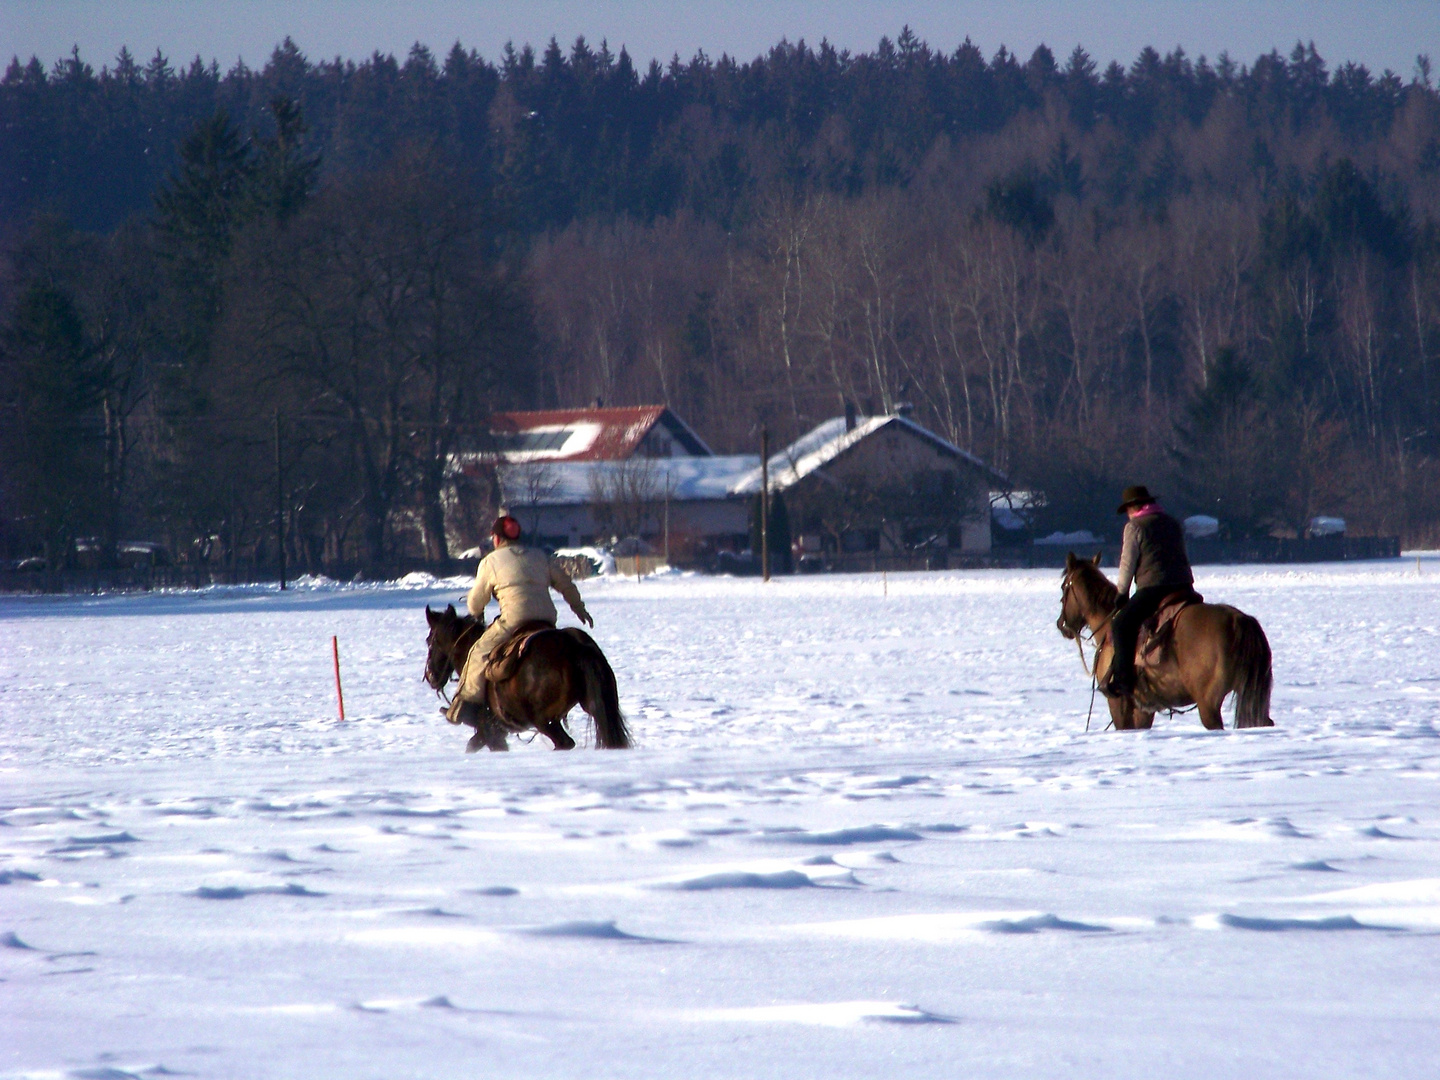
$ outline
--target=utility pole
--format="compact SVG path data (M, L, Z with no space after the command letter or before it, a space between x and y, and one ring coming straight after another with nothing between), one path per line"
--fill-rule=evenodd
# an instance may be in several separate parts
M666 567L670 567L670 502L673 481L668 469L666 473L663 528L664 542L664 559Z
M761 451L762 485L760 513L761 556L762 578L767 583L770 579L770 559L768 535L769 525L769 475L768 470L769 444L768 427L762 425L761 434Z
M284 496L281 421L278 406L274 414L274 443L276 478L276 518L275 523L279 573L279 586L281 591L286 590L286 567L284 513Z

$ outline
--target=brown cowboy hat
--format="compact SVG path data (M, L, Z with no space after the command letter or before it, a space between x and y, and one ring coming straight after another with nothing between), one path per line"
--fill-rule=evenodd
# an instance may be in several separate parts
M1122 501L1117 509L1117 514L1125 514L1130 507L1150 503L1156 501L1156 497L1151 494L1145 485L1136 485L1125 488L1122 494Z

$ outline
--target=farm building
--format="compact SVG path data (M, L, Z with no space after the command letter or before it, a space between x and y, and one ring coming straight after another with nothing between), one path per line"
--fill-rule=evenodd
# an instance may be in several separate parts
M452 550L469 549L483 538L495 510L501 505L530 508L528 527L540 529L550 547L573 544L576 537L593 538L599 528L590 514L558 511L559 506L583 506L589 501L589 477L584 471L559 472L556 468L628 461L706 460L715 458L710 448L676 413L662 405L606 408L598 405L588 408L502 412L490 416L488 435L480 449L453 455L450 460L447 520ZM558 508L541 522L535 513L540 506Z
M602 544L615 538L638 537L682 563L704 562L719 551L743 549L747 545L751 502L731 489L760 463L758 455L712 456L633 458L615 461L532 462L498 468L503 503L542 544L554 548Z
M948 561L949 555L984 556L990 551L989 489L1005 479L977 458L901 414L861 417L852 415L830 419L770 457L770 490L784 506L775 514L777 526L789 532L795 554L806 564L843 567L897 560ZM610 441L608 447L632 446L628 454L509 459L494 466L503 505L548 547L573 547L633 536L670 555L677 564L708 564L720 553L749 549L763 473L758 455L716 456L695 436L693 443L676 437L671 454L635 453L646 443L640 440ZM664 425L662 409L648 431Z
M864 417L849 414L826 421L770 459L770 490L783 496L797 554L803 559L838 568L856 568L889 560L947 562L951 553L970 557L988 555L991 545L989 489L1006 483L1005 477L971 454L901 413ZM761 477L758 466L735 486L735 494L752 496L760 491Z

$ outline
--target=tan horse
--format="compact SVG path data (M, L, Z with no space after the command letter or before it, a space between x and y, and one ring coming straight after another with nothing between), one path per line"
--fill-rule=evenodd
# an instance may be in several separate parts
M1231 606L1200 603L1185 608L1176 616L1173 637L1158 656L1143 661L1137 657L1137 686L1132 696L1108 700L1113 724L1119 730L1151 728L1156 711L1197 706L1203 725L1212 731L1223 728L1221 705L1228 694L1235 693L1235 728L1274 726L1268 714L1272 684L1272 655L1265 635L1256 619ZM1062 609L1056 625L1065 638L1076 641L1086 627L1097 645L1092 674L1102 682L1109 670L1112 654L1109 625L1119 592L1098 566L1100 555L1093 560L1079 559L1070 552L1062 580Z
M594 719L597 745L601 748L625 748L631 745L628 730L620 708L614 672L598 646L582 629L545 630L533 637L513 675L502 682L488 684L489 702L496 721L477 728L466 749L471 753L485 746L494 752L508 749L507 734L533 727L548 737L556 750L571 749L576 745L564 727L564 718L578 704ZM425 680L439 694L465 663L471 648L484 629L484 622L469 615L459 616L451 604L444 611L425 610L429 627Z

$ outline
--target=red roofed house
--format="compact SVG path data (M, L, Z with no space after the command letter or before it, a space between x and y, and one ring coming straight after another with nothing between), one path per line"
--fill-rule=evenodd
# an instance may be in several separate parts
M503 504L515 512L547 500L561 480L557 465L642 462L664 459L699 459L715 463L713 451L680 417L664 405L503 412L489 418L490 435L486 449L455 455L452 461L453 498L449 500L453 525L459 529L451 546L461 550L476 545L488 525L488 515ZM534 514L520 513L527 526L539 528L543 542L556 546L590 541L597 531L589 509L582 505L558 521L530 521ZM741 518L729 531L744 533L744 509L727 514Z
M712 451L684 421L665 405L507 412L491 415L490 427L495 446L494 459L509 465L535 461L610 461L638 457L648 458L713 456Z
M468 481L477 497L483 484L489 508L504 505L546 547L572 547L634 536L663 548L680 563L701 564L724 551L738 552L750 546L750 521L762 484L761 461L757 455L718 456L667 407L648 407L505 413L492 417L492 448L456 458L457 502L461 515L479 500L457 495L459 486ZM907 411L863 418L850 412L822 423L770 458L770 492L783 496L802 553L818 563L839 569L873 569L885 562L949 565L952 552L961 559L988 557L991 544L989 491L1008 482L981 460L913 421ZM476 543L488 522L473 514L466 545Z

